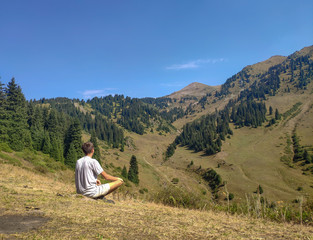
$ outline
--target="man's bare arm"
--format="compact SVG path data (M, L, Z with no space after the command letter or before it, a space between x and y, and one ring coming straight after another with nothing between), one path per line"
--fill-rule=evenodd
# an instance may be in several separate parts
M115 181L119 180L123 182L123 179L116 177L112 176L108 174L104 171L100 173L105 179L111 181Z

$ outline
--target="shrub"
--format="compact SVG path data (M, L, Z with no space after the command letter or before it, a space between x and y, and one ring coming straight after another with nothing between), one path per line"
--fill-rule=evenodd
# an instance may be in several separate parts
M179 180L178 178L174 178L170 181L174 184L178 184Z
M216 171L212 169L208 169L207 171L203 173L202 177L208 182L210 187L212 190L216 190L221 184L222 183L222 179L220 175L216 173Z
M208 200L207 199L186 191L186 189L182 189L176 186L168 186L164 188L163 189L163 190L152 196L152 200L157 203L159 203L170 206L176 207L180 207L192 209L202 209L209 204Z
M235 199L234 198L234 194L233 193L229 193L229 200Z
M21 160L19 160L1 152L0 153L0 158L6 161L3 161L10 164L11 164L15 166L22 166L21 162L19 161Z
M6 142L1 142L0 145L0 151L3 151L8 153L12 153L13 151Z

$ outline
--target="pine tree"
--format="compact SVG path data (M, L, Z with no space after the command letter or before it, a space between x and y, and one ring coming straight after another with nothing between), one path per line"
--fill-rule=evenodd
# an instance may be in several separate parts
M124 167L123 167L121 175L126 179L128 179L128 176L126 167L124 164Z
M49 115L47 122L47 130L52 134L55 136L59 135L60 133L59 126L60 126L59 122L58 124L57 113L55 109L51 109Z
M304 159L306 164L310 163L311 158L307 150L305 149L303 152L303 159Z
M7 126L7 130L9 138L8 140L10 147L14 150L19 151L23 150L26 145L30 145L29 140L29 136L27 128L26 101L21 89L15 82L15 78L11 78L13 79L8 83L6 91L7 100L6 109L8 122Z
M68 159L68 155L70 151L70 147L72 144L75 150L77 158L82 156L81 144L82 146L81 133L81 128L80 124L78 120L75 120L70 126L67 132L64 143L65 147L64 152L65 158ZM77 160L76 158L75 162Z
M44 130L43 113L40 107L36 106L34 112L32 119L32 123L30 128L32 141L33 148L38 151L40 151L42 148L44 137Z
M275 114L275 118L276 120L280 120L281 116L278 110L279 109L276 109Z
M50 156L56 160L57 161L64 162L63 156L63 152L62 150L63 148L61 144L61 140L56 136L55 135L51 135L51 145Z
M29 127L31 127L33 124L34 112L35 108L34 110L34 105L32 101L32 99L27 105L27 114L28 118L27 121Z
M74 143L72 142L69 147L65 161L65 164L70 167L73 168L75 168L76 162L78 158L77 151L76 151Z
M42 148L42 152L46 154L50 154L51 148L51 144L50 137L47 131L46 133L45 131L44 136L43 144Z
M273 111L273 109L271 105L269 108L269 115L272 115Z
M95 131L92 131L91 135L90 142L92 142L94 146L94 153L93 158L98 160L99 162L101 158L100 149L98 145L97 139Z
M258 185L256 192L256 193L263 194L263 192L264 192L262 187L260 186L262 185Z
M120 151L123 152L124 152L124 143L122 143L121 146Z
M132 155L130 162L130 165L128 173L128 179L136 184L138 184L139 183L138 172L139 174L138 170L138 166L136 156Z
M7 140L8 142L7 127L7 123L6 108L5 110L6 104L6 95L5 90L3 86L5 85L1 83L1 80L0 82L0 141L6 142Z
M166 159L167 159L174 155L176 147L176 145L177 144L173 143L169 145L166 152Z

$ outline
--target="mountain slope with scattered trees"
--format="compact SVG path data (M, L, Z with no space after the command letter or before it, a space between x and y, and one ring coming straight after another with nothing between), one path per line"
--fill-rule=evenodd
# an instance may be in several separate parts
M0 84L0 149L13 149L15 153L0 153L0 159L6 158L5 162L19 164L20 156L31 162L36 157L38 171L46 172L44 166L53 165L55 169L73 168L77 159L82 155L81 142L90 140L95 143L95 158L99 159L105 170L113 174L125 178L126 192L135 198L154 199L171 206L196 207L214 204L226 205L235 212L240 211L237 204L247 201L256 209L259 203L270 215L286 206L298 207L298 196L304 196L304 204L310 210L309 202L306 196L313 196L313 145L312 139L313 99L313 47L309 47L287 57L278 56L257 64L249 66L230 78L221 87L211 87L194 83L195 88L188 88L165 97L136 99L120 95L101 97L85 100L62 98L31 100L27 101L21 89L13 78L7 85ZM287 205L278 206L273 203L283 199ZM262 193L255 191L262 185ZM296 214L289 218L300 219ZM201 93L192 95L195 89Z

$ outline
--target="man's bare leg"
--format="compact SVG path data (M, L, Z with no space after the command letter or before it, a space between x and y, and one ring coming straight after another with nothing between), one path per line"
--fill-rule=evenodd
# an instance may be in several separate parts
M114 191L123 184L123 181L119 180L112 182L109 183L110 187L110 189L108 193L107 194L107 195Z

